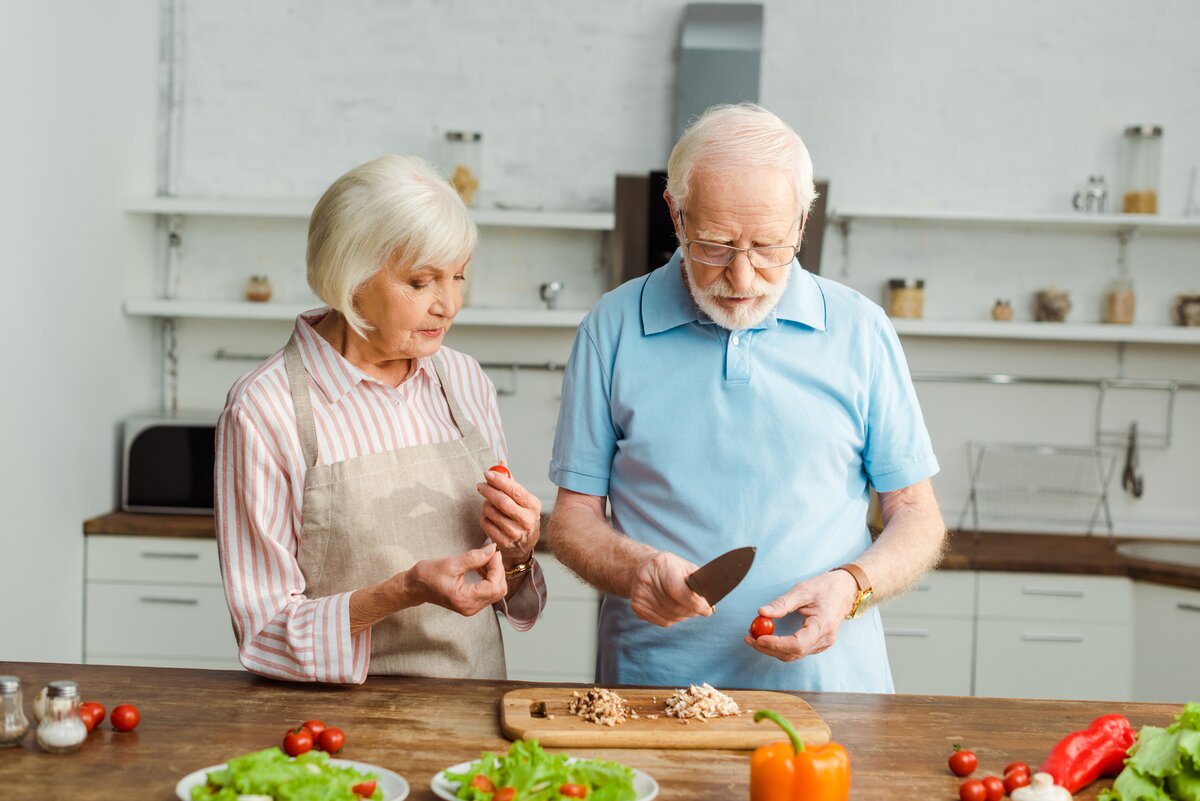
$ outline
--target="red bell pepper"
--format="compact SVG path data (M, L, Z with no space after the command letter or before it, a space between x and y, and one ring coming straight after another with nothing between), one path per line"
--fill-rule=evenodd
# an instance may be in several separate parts
M1118 714L1099 716L1084 730L1072 732L1055 745L1039 770L1052 776L1056 783L1074 794L1102 776L1114 776L1122 771L1128 750L1136 740L1136 734L1127 718Z

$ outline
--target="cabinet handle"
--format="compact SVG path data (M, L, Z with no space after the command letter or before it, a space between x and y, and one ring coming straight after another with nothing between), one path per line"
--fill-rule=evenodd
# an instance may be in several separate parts
M196 560L201 557L198 553L157 552L153 551L146 551L141 553L142 558L155 559L173 559Z
M1081 598L1085 597L1085 592L1081 590L1077 590L1049 587L1025 586L1022 589L1022 593L1028 595L1041 596L1064 597Z
M928 592L932 590L932 586L928 584L917 584L915 588L917 592Z
M1037 642L1049 642L1080 643L1084 641L1083 635L1026 633L1019 634L1022 641Z
M1185 603L1177 603L1177 608L1181 611L1200 612L1200 605Z
M148 596L144 596L139 599L142 603L162 604L185 605L195 606L200 602L196 599L188 598L179 598Z
M885 636L907 637L920 638L928 638L931 632L927 629L915 628L897 628L893 629L885 628Z

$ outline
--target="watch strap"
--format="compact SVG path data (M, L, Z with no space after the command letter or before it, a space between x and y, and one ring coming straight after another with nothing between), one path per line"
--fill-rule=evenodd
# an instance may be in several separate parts
M847 563L833 569L836 570L843 570L851 574L854 578L858 586L860 593L864 593L872 588L871 584L864 570L856 564L852 563Z

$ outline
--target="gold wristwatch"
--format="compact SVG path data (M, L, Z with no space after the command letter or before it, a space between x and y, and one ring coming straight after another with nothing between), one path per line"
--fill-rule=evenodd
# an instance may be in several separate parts
M865 572L861 567L852 563L848 563L833 569L836 570L843 570L849 573L856 581L858 588L858 592L855 598L851 609L845 619L849 620L860 618L869 606L873 597L873 589Z

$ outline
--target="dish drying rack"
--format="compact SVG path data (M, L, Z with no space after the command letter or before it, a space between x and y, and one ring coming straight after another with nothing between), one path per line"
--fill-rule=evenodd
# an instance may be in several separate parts
M1101 521L1111 540L1113 536L1113 523L1109 505L1108 490L1116 462L1116 456L1094 447L1058 446L1035 444L968 442L968 457L970 488L959 522L959 530L964 530L969 514L973 530L978 536L981 521L1012 523L1053 523L1091 535Z

